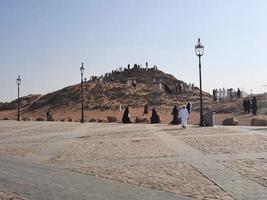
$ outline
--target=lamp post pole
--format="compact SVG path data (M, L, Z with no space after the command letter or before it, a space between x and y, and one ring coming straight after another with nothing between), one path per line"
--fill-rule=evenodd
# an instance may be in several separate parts
M198 42L196 46L195 44L195 50L197 57L198 55L199 61L199 73L200 89L200 121L199 125L202 127L204 126L203 111L203 106L202 89L202 83L201 66L201 56L203 56L204 52L204 47L201 42L200 39L201 38L198 38Z
M83 102L84 104L83 95L84 95L83 92L83 77L84 71L83 62L82 65L80 69L81 75L81 118L80 122L83 123L84 123L84 105Z
M20 87L21 81L20 74L16 80L16 81L18 88L17 89L18 93L17 106L18 104L17 109L18 109L17 112L17 121L20 121Z
M199 60L199 73L200 89L200 122L199 124L202 128L204 126L203 115L203 105L202 90L202 82L201 67L201 56L198 56Z

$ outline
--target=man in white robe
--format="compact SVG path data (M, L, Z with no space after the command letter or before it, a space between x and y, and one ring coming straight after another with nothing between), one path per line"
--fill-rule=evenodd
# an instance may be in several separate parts
M183 128L186 128L187 124L187 121L189 116L188 111L184 105L183 108L180 110L179 115L180 119L181 117L181 123Z

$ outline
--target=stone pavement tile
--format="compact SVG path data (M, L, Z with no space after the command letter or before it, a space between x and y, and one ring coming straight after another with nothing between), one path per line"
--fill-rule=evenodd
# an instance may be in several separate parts
M237 160L226 160L222 163L226 166L249 178L254 181L259 183L267 188L267 159L239 159Z
M214 182L221 188L233 197L237 199L252 198L258 195L257 194L261 194L263 196L267 195L267 189L261 185L234 171L224 166L222 163L214 161L210 161L203 164L200 162L192 162L191 164L202 173L206 177ZM218 168L218 173L214 173L215 170L216 172Z
M45 200L49 199L54 200L63 200L61 199L70 200L76 199L83 200L123 200L127 199L132 200L136 199L137 200L191 200L191 198L177 195L172 193L155 190L122 183L115 182L110 180L103 180L96 177L59 169L32 163L26 161L0 158L0 190L4 189L8 191L14 191L30 200Z

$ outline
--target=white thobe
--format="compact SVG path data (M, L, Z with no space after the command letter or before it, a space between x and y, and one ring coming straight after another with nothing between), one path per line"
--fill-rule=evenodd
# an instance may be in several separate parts
M179 117L181 118L181 122L182 126L186 126L187 125L187 121L189 116L188 112L186 108L182 108L179 113Z

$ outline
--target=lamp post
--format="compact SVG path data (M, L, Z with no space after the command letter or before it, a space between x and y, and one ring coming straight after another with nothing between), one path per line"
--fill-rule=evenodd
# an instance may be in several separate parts
M84 123L84 113L83 98L83 78L84 70L85 70L83 66L83 62L80 68L81 76L81 118L80 122L83 123Z
M16 82L18 86L18 93L17 106L18 104L17 109L18 109L17 114L17 121L20 121L20 98L19 94L20 90L19 92L21 81L20 75L18 75L18 79L17 77Z
M204 47L201 42L199 37L198 40L198 41L196 45L195 46L195 52L199 59L199 73L200 89L200 121L199 125L202 127L204 126L203 111L203 107L202 90L202 84L201 67L201 56L203 56L204 52Z

